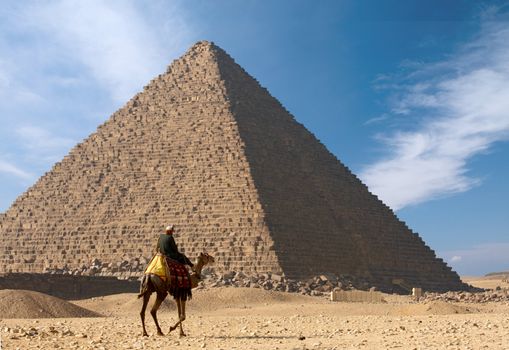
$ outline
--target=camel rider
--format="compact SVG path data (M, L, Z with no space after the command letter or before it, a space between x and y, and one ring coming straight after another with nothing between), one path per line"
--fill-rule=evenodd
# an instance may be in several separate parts
M166 256L183 264L188 265L193 269L194 264L183 254L179 252L173 236L173 234L175 231L175 225L168 225L165 230L165 234L161 234L159 237L156 249L156 251Z

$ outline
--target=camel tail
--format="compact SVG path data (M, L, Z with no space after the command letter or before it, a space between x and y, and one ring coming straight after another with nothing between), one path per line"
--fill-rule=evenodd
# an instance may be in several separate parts
M140 287L140 291L138 295L137 294L137 298L141 298L148 290L149 275L144 274L141 280Z

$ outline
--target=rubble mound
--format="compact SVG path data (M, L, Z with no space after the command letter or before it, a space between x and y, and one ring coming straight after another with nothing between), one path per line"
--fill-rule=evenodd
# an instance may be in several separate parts
M327 294L335 290L368 290L373 288L369 281L365 279L349 275L321 275L305 280L295 280L287 278L283 275L275 274L269 274L247 275L241 272L232 271L222 274L216 274L212 272L203 274L203 280L198 287L205 288L210 288L228 286L236 287L257 288L268 290L304 294L302 295L321 296Z
M299 280L287 278L284 274L267 273L255 274L247 274L242 272L230 271L222 273L217 273L206 267L202 273L203 280L198 288L210 288L227 286L236 287L261 288L261 289L302 294L316 296L320 296L335 290L369 290L375 284L364 278L356 276L344 274L337 275L333 274L324 274L305 279ZM80 269L59 269L47 270L46 273L55 274L97 276L116 276L120 279L129 279L142 278L147 260L130 262L126 261L116 264L116 272L121 272L121 274L113 273L110 267L111 264L103 264L100 260L96 259L88 266L84 266Z
M423 300L428 301L440 301L455 302L476 303L499 302L509 302L509 289L505 288L498 288L494 290L479 291L475 292L464 292L466 291L458 292L434 293L427 293L423 296Z
M102 317L99 313L94 312L78 306L56 297L33 291L23 290L14 290L6 289L0 291L0 313L3 318L64 318L87 317Z

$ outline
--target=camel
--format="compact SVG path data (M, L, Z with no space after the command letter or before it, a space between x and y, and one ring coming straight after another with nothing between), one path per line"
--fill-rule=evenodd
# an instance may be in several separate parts
M159 325L156 314L159 307L166 297L169 292L170 286L158 276L153 274L148 274L143 276L140 287L140 293L138 294L138 298L143 297L143 305L140 313L143 329L143 336L148 336L145 326L145 311L150 298L153 292L156 292L157 298L154 303L150 312L153 318L157 328L157 334L161 336L164 335ZM178 313L178 320L176 324L169 329L169 333L176 329L180 325L180 336L186 336L182 327L182 323L185 319L185 306L187 298L187 295L190 295L190 287L187 290L179 291L173 295L177 305ZM190 274L191 282L191 288L195 288L198 284L201 278L201 274L202 268L206 265L214 262L214 258L206 253L200 253L194 266L193 273Z

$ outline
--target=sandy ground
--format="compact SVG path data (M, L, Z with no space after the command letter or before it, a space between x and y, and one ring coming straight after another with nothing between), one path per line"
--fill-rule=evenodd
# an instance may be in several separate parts
M141 301L135 298L135 294L122 294L77 301L72 303L107 316L90 318L1 319L0 324L2 349L156 349L394 349L509 349L509 303L471 304L436 302L416 303L409 297L385 295L385 303L356 303L332 302L324 298L240 288L215 288L195 291L193 299L187 304L187 318L183 326L187 337L179 337L178 330L164 336L157 336L155 326L148 311L146 320L149 337L143 337L139 315ZM174 302L169 300L159 311L159 320L164 332L177 320Z
M497 287L509 289L509 283L505 276L479 277L474 276L472 277L468 276L466 277L462 277L462 280L465 282L480 288L490 289L494 289Z
M66 317L70 318L81 317L96 317L102 315L56 297L33 291L5 290L0 290L0 317L5 318L45 318Z

